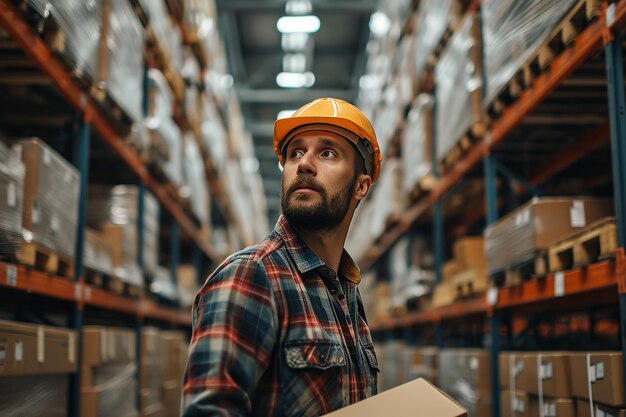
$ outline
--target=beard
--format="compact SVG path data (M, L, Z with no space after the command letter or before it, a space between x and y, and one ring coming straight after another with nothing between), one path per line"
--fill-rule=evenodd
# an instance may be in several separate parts
M283 191L281 195L281 206L283 214L288 221L290 225L312 231L317 232L333 230L339 226L344 219L349 209L351 199L351 195L357 180L356 174L353 179L341 190L329 198L326 190L311 177L298 177L290 187L285 191L283 185ZM305 186L318 192L319 196L306 194L293 196L297 188L303 186ZM310 201L313 198L319 200L315 203Z

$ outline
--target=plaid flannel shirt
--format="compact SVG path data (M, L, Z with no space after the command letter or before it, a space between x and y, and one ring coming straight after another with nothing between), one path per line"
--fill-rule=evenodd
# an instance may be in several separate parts
M378 364L357 288L361 272L344 250L338 275L325 265L298 237L282 215L274 231L261 243L232 255L214 271L196 297L193 310L193 331L187 367L184 378L183 416L301 416L306 417L322 415L374 395L377 391Z

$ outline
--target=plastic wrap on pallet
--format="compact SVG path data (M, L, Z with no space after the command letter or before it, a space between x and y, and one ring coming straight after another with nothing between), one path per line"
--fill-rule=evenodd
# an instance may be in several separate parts
M482 88L482 82L471 59L471 51L476 41L472 36L474 21L473 16L468 16L463 22L458 31L452 36L435 69L437 105L442 111L436 112L436 136L437 160L441 161L458 142L471 126L473 119L471 93Z
M75 249L80 174L72 165L39 139L33 138L20 141L16 147L21 153L21 158L25 168L22 223L24 240L28 242L32 241L45 247L59 254L73 258Z
M402 172L402 168L400 160L396 159L387 159L385 162L385 169L381 171L380 177L373 191L372 202L377 209L373 212L369 224L372 234L374 238L380 236L384 231L389 223L397 220L401 214L403 203L404 194L402 193L400 184Z
M226 177L227 187L229 194L229 200L232 204L232 208L237 219L237 229L238 235L243 241L245 247L253 243L255 239L254 232L255 228L254 224L257 220L249 197L250 193L249 185L247 182L239 160L232 158L226 163Z
M63 33L62 40L55 47L69 62L72 66L73 71L79 76L84 77L93 82L98 81L98 47L102 31L102 1L64 0L49 0L49 11L58 26Z
M159 298L169 302L175 302L179 300L178 287L173 278L169 269L161 266L158 266L153 276L150 288L151 293L155 295Z
M453 11L454 0L426 0L420 2L418 10L418 20L415 29L415 66L416 76L420 77L427 67L430 58L441 41L443 36L449 29L455 25L455 15Z
M49 17L51 7L50 0L26 0L26 4L28 4L40 17L45 18Z
M445 349L440 352L438 361L439 365L439 387L462 406L467 409L469 417L489 417L481 414L491 402L489 350L479 349Z
M391 295L390 303L392 308L397 309L404 309L406 305L406 290L408 282L409 268L409 243L408 238L405 237L398 240L390 250L390 273Z
M388 147L398 128L399 124L403 117L403 107L400 98L400 86L398 82L398 77L392 83L385 88L383 95L383 103L376 113L373 124L379 144L381 152L385 154Z
M85 267L104 274L113 275L113 259L112 250L108 242L102 238L98 232L94 230L88 229L85 231L84 244L84 257L83 262Z
M183 8L184 12L183 16L186 26L190 32L190 38L194 41L199 41L206 51L209 56L215 56L219 49L220 40L217 28L217 14L214 0L183 0Z
M551 245L564 238L588 224L603 217L612 215L614 208L611 201L606 199L579 198L569 197L553 198L535 198L485 229L485 248L488 265L488 270L490 274L501 272L508 267L524 263L533 259L539 252L547 250Z
M360 259L365 253L370 246L372 241L376 238L373 231L370 226L370 221L373 215L375 207L371 197L362 202L355 212L354 218L347 237L345 247L354 259Z
M204 162L198 146L192 133L188 132L185 135L185 161L183 165L185 181L188 188L186 194L191 203L192 210L202 225L208 225L210 218L210 198L206 176Z
M160 404L162 398L161 389L161 385L165 377L165 344L161 333L158 329L150 328L144 328L142 332L139 376L140 384L140 402L142 410L150 406Z
M93 370L94 385L87 388L82 388L83 397L83 401L88 401L86 396L90 396L89 400L95 399L96 416L101 417L109 417L118 416L129 417L138 415L136 407L136 378L135 376L137 367L135 363L121 364L116 363L98 367Z
M223 166L228 159L228 148L227 133L222 122L217 109L213 101L203 95L203 99L201 128L202 138L206 149L208 149L212 160L215 166L219 168Z
M426 94L420 94L408 114L407 119L407 124L402 136L403 187L404 192L408 194L412 192L421 179L428 175L432 174L433 145L432 140L432 120L433 96Z
M485 102L488 106L502 90L546 39L551 32L577 0L484 0L481 4L483 32L485 72L487 82Z
M183 46L182 37L180 30L171 17L164 0L140 0L139 2L148 15L149 24L156 39L168 62L167 63L173 69L179 72L182 67Z
M24 166L21 161L19 153L5 144L4 142L0 141L0 255L6 255L15 254L21 242L22 236L23 187L25 171Z
M87 223L92 227L97 228L108 223L121 227L123 236L122 245L123 258L122 265L116 265L116 272L122 279L128 272L133 282L137 274L137 221L139 205L139 190L137 186L127 185L120 185L115 187L101 186L90 186L87 213ZM160 221L160 208L156 199L149 191L145 190L143 203L144 209L144 250L143 254L144 270L147 274L152 274L158 264Z
M107 46L109 51L108 74L106 85L109 92L115 101L130 117L135 123L143 119L142 105L143 95L143 74L144 66L143 55L137 51L143 51L144 41L144 34L142 26L135 12L127 0L109 0L111 8L110 21L110 28L107 39ZM154 1L150 3L158 3Z
M67 396L69 381L69 374L57 374L53 375L20 376L8 377L0 377L0 384L2 388L0 392L0 409L3 417L66 417L68 412Z

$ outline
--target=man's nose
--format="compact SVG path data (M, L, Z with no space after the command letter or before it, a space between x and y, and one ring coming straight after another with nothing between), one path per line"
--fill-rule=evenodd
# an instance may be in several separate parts
M302 156L298 162L298 166L297 173L299 174L303 174L316 175L316 167L313 160L313 156L309 151Z

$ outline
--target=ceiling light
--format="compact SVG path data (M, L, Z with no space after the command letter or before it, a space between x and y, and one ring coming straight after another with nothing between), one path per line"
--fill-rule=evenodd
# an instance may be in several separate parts
M297 53L295 54L286 54L283 58L283 71L288 72L297 72L301 73L305 72L306 68L306 55L303 53Z
M370 19L369 24L370 31L376 36L379 37L384 36L389 30L391 26L391 22L386 14L380 11L376 11L378 12L373 13Z
M310 36L306 33L288 33L282 35L281 42L282 49L285 51L301 51L305 49Z
M291 109L289 110L283 110L279 112L277 116L277 120L278 120L291 117L296 111L295 109Z
M287 0L285 7L285 12L290 15L304 15L312 12L312 6L309 0Z
M313 15L309 15L305 16L282 16L277 22L277 28L280 33L313 33L318 31L320 27L320 21L318 17Z
M276 80L277 85L284 88L294 88L311 87L315 82L315 77L312 72L298 73L282 72L277 75Z

